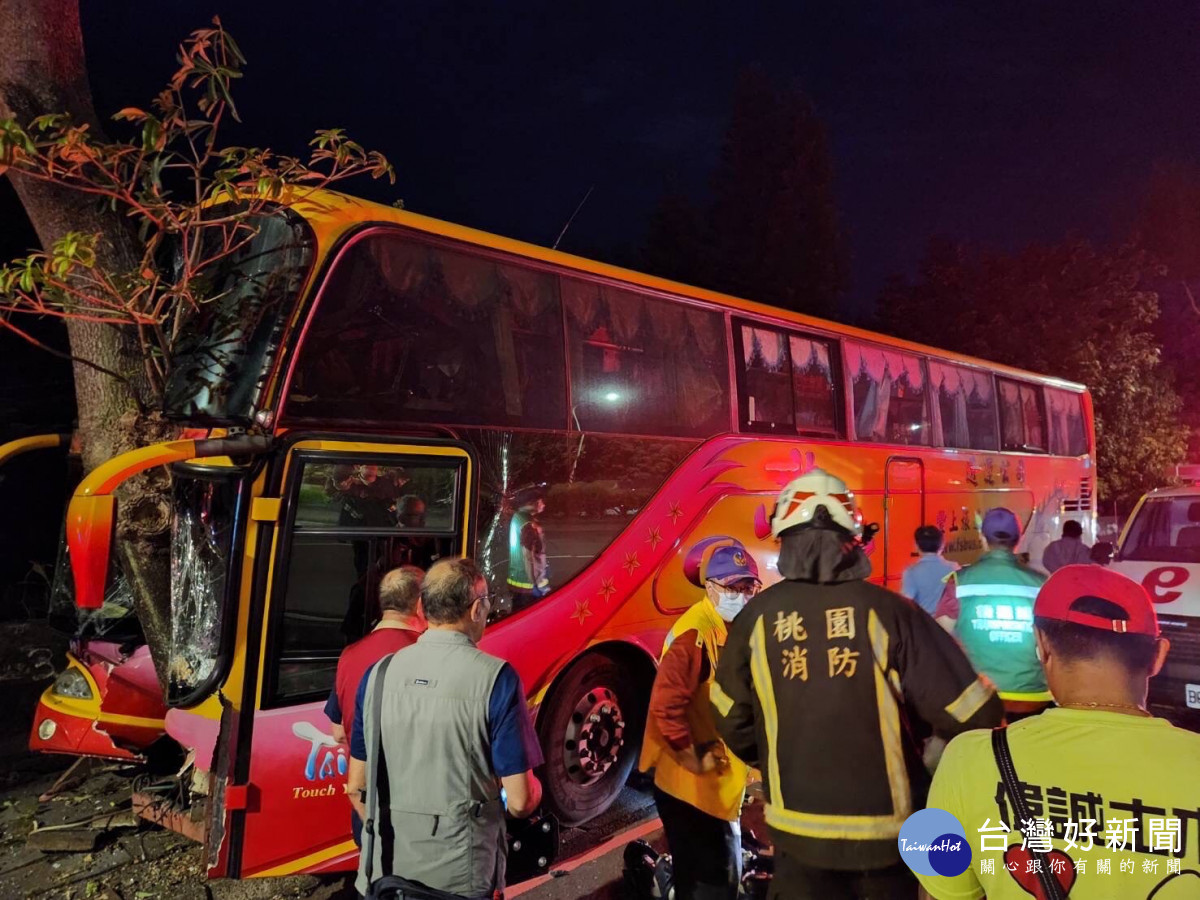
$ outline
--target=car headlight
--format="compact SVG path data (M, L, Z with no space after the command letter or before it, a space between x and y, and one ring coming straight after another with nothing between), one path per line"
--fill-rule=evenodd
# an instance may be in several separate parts
M93 698L93 693L86 677L77 668L69 667L56 678L52 688L52 693L61 696L87 700Z
M48 741L53 737L56 732L57 726L56 722L52 719L47 718L42 720L38 726L37 733L40 739L44 741Z

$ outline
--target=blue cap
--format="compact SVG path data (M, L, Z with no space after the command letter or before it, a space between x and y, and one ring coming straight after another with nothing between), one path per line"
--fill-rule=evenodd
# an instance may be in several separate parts
M760 580L757 566L752 556L739 541L730 544L717 546L702 564L701 573L703 581L714 580L721 582L746 578Z
M986 539L993 542L997 538L1016 542L1021 537L1021 526L1015 514L1009 509L1002 507L995 507L987 511L982 519L981 531Z

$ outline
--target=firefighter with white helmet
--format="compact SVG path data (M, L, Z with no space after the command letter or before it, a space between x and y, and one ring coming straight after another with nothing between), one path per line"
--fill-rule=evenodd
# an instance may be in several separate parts
M877 529L863 523L854 494L839 477L816 468L785 486L771 516L772 533L780 542L778 570L783 580L755 596L732 623L710 692L718 732L732 754L763 772L767 819L777 851L771 897L917 897L917 883L900 858L897 842L901 826L913 811L923 807L929 780L913 733L933 731L943 737L1000 723L1003 709L992 688L978 677L956 642L924 612L900 596L866 581L872 566L863 549Z

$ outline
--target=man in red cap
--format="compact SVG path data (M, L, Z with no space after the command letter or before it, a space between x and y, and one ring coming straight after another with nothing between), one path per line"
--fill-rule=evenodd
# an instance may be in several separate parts
M996 900L1044 896L1037 871L1045 865L1071 898L1200 896L1200 876L1195 870L1200 838L1200 737L1153 716L1145 707L1149 679L1160 670L1169 645L1160 635L1154 609L1143 586L1110 569L1089 565L1068 565L1055 572L1037 594L1034 610L1036 641L1056 707L1008 727L1006 736L1029 818L1019 822L1000 777L989 731L968 732L950 742L935 775L927 805L951 812L963 826L972 851L971 867L956 877L917 874L927 891L937 900L983 896Z

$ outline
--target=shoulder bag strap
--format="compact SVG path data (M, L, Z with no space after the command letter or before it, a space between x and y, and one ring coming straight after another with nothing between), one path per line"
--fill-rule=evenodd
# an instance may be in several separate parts
M376 666L373 675L370 712L373 731L373 741L368 753L369 761L373 755L375 767L372 789L367 792L367 819L364 825L363 851L366 855L365 877L368 884L372 881L374 860L374 850L380 779L383 771L382 734L382 706L385 676L391 658L390 654L383 657Z
M995 760L1014 814L1017 819L1016 827L1025 837L1028 845L1028 838L1021 823L1032 819L1032 815L1028 808L1020 791L1017 775L1007 737L1006 726L1000 726L992 730L992 744ZM1052 872L1047 854L1040 851L1030 850L1033 856L1040 864L1038 876L1046 900L1067 900L1061 884Z

